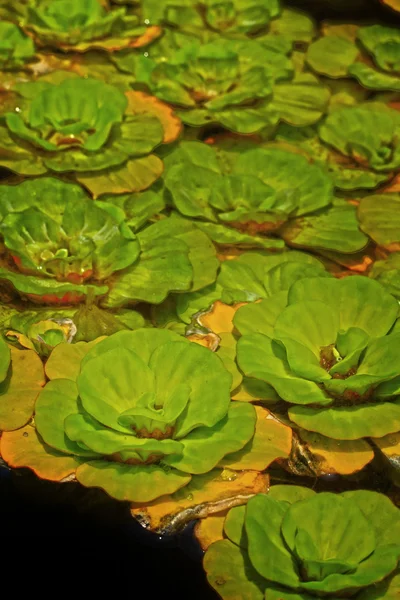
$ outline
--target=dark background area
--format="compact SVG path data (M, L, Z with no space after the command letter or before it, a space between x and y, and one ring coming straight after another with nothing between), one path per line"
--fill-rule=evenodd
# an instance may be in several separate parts
M47 593L54 595L74 593L106 596L110 591L129 593L129 597L147 600L165 597L177 600L215 600L219 597L208 585L201 563L201 553L189 530L179 537L160 541L158 537L143 530L133 521L126 506L112 500L98 490L87 490L74 483L57 484L41 481L28 471L10 472L0 467L0 520L1 568L4 584L8 578L20 595L34 589L42 596Z
M388 25L398 26L400 22L400 15L385 4L380 0L281 0L282 5L300 9L306 11L319 21L326 20L339 20L348 21L354 18L359 21L370 20L374 23L382 22Z

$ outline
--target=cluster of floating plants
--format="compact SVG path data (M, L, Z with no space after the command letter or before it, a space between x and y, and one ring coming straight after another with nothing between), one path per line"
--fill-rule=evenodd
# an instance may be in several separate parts
M99 489L129 507L131 517L156 534L175 534L195 520L195 535L205 552L204 565L209 582L223 600L308 600L316 596L395 599L400 594L400 491L400 14L399 0L383 0L381 20L316 20L293 3L286 5L277 0L0 0L0 453L3 466L30 469L41 479ZM325 2L340 12L349 2Z

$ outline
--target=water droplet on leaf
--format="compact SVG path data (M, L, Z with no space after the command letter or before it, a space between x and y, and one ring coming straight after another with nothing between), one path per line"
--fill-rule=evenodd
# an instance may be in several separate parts
M224 469L221 474L221 479L225 481L233 481L237 478L237 474L236 472L229 469Z

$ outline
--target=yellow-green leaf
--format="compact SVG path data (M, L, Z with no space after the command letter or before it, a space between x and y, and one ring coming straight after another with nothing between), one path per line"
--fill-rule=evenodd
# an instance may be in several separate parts
M310 452L313 463L313 467L318 475L331 474L350 475L359 471L372 461L374 457L374 453L368 442L362 439L356 440L337 440L325 437L317 433L301 430L299 434L301 440L306 443L307 449Z
M211 544L219 540L223 539L223 530L225 518L227 511L227 509L220 514L212 515L198 521L194 529L194 534L204 552Z
M0 452L3 459L12 468L27 467L31 469L38 477L52 481L60 481L74 474L77 467L81 464L81 460L76 457L67 456L47 446L38 436L34 427L28 425L16 431L3 433L0 442Z
M46 364L45 368L46 374L49 379L69 379L75 382L80 370L80 364L83 358L92 347L102 340L106 336L102 336L88 343L84 342L79 342L75 344L63 343L56 346L52 352Z
M84 172L77 175L78 182L88 189L95 199L104 194L117 194L139 192L151 186L161 175L163 171L163 161L157 156L152 154L147 156L129 160L121 167L110 168L105 172Z
M226 456L221 462L224 467L228 467L232 469L252 469L262 471L268 467L272 462L279 458L287 458L291 452L292 442L292 432L291 428L278 421L267 409L259 406L255 406L257 418L255 434L252 440L241 450Z
M7 431L18 429L26 424L31 418L33 414L35 401L41 389L45 383L44 372L42 363L36 352L29 350L21 350L11 347L11 366L7 378L0 385L0 430Z

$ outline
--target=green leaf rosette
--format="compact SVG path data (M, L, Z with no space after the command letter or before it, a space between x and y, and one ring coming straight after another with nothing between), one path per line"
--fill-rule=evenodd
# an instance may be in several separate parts
M331 93L312 73L295 73L295 62L291 59L292 42L280 36L266 36L255 40L227 39L216 38L203 44L195 37L172 29L151 46L145 57L129 52L113 57L113 61L122 72L129 73L136 81L133 86L145 86L156 96L174 106L183 122L192 127L201 127L218 124L233 132L244 134L261 132L271 136L280 120L300 127L316 123L327 112Z
M76 326L72 318L74 313L74 309L68 309L58 312L51 309L43 309L45 310L14 312L6 324L3 321L4 333L8 342L13 343L19 348L24 348L33 350L43 357L48 357L54 347L63 342L70 343L74 340L77 330Z
M175 27L182 31L189 33L193 32L200 36L205 36L215 34L238 37L243 36L253 36L265 32L272 18L276 18L280 11L279 0L202 0L195 4L189 0L168 0L162 3L152 0L143 0L141 8L141 14L144 19L148 19L152 23L163 24Z
M373 189L392 178L393 174L391 171L386 172L373 170L367 163L360 160L356 161L350 148L343 153L332 146L324 142L319 135L317 126L298 128L284 124L277 129L276 141L284 145L287 150L300 153L316 164L327 173L337 189L347 192L360 189Z
M335 494L324 492L317 494L309 489L296 486L277 485L272 487L268 495L257 495L248 502L247 506L234 508L229 512L224 524L225 539L211 545L203 560L209 582L224 600L232 600L237 597L253 600L271 599L278 600L307 600L317 597L337 598L343 596L365 600L396 597L399 585L397 568L400 555L399 535L400 531L399 511L386 496L375 492L360 490Z
M172 203L183 216L195 220L199 227L218 244L226 246L238 246L244 248L283 249L282 238L291 246L349 253L360 251L368 242L367 236L359 230L355 206L333 196L333 183L322 164L314 164L307 157L272 144L262 148L243 147L242 153L230 152L218 147L214 148L198 142L181 142L178 147L165 157L164 192L165 202Z
M388 178L400 165L400 147L399 143L400 119L399 112L379 103L371 103L358 106L341 108L334 111L329 115L319 129L319 134L322 141L353 161L355 165L380 173L386 174Z
M343 77L354 77L367 90L400 92L400 36L398 28L380 25L350 26L346 32L345 26L340 32L340 25L337 31L323 37L311 44L307 53L307 62L314 71L332 78ZM349 34L351 27L354 31L353 35Z
M291 284L286 303L277 294L257 304L252 304L239 308L234 318L234 324L242 335L237 344L237 357L239 366L245 375L269 384L288 405L288 415L291 421L302 428L339 440L354 440L369 436L380 437L400 430L400 402L397 382L400 372L400 334L393 327L398 315L398 302L377 282L364 277L349 277L341 280L312 277L301 279Z
M114 498L136 502L148 502L166 494L172 493L189 483L192 475L206 473L215 468L225 455L241 449L253 437L257 415L251 405L230 402L231 376L216 355L170 331L162 330L139 329L134 332L119 332L94 345L82 359L76 381L69 379L51 379L36 402L35 421L38 432L48 446L64 454L83 458L83 463L76 471L76 479L86 487L101 487ZM52 362L53 371L57 357Z
M164 25L164 38L159 44L166 50L172 39L176 40L190 36L194 36L204 42L214 40L222 37L226 39L250 39L254 44L254 38L266 48L280 50L284 47L290 48L294 43L308 43L316 36L316 27L312 17L301 10L294 8L281 8L279 0L216 0L204 0L194 3L190 0L167 0L161 3L156 0L143 0L138 8L142 21L147 21L152 25ZM165 37L170 37L169 41L165 44Z
M356 62L349 67L348 73L357 79L363 87L374 90L400 92L400 64L399 60L400 52L400 39L399 30L394 27L386 27L382 25L371 25L366 27L361 27L358 31L358 40L372 59Z
M8 342L13 344L18 348L25 348L33 350L43 357L48 357L54 347L61 343L90 342L100 337L109 335L125 329L134 330L145 326L145 319L139 312L129 309L121 309L112 312L103 310L94 304L93 299L89 297L79 308L69 307L59 309L50 307L36 307L29 310L11 310L8 318L5 314L2 324L4 334Z
M373 189L393 178L400 163L397 131L400 125L399 112L379 102L370 102L351 106L336 106L319 126L298 128L285 124L280 125L275 139L288 150L302 154L326 171L337 188L345 191L361 189Z
M50 171L58 173L74 172L89 190L97 191L96 181L108 178L109 191L118 193L123 179L124 191L138 191L151 185L162 172L162 161L150 152L164 141L166 124L161 122L163 109L170 113L170 109L160 103L149 112L134 107L134 92L124 94L114 87L96 79L69 77L56 85L45 81L22 83L15 86L19 100L16 109L3 115L0 130L0 165L22 175L38 175ZM175 123L176 118L168 115L165 119L169 123ZM105 181L103 188L108 191Z
M158 36L159 32L157 28L148 29L145 24L141 24L137 16L128 14L125 7L109 9L100 0L32 0L28 4L22 20L22 27L32 34L39 43L61 49L82 52L93 48L110 51L114 51L123 48L141 46Z
M372 26L360 27L358 31L358 40L372 58L373 64L357 62L349 68L349 73L358 79L359 82L366 88L385 91L385 90L400 91L400 33L398 28L379 25L370 25Z
M164 177L165 185L176 207L182 215L192 218L200 218L236 227L239 231L260 234L275 230L291 217L304 215L329 206L333 198L333 187L330 180L319 167L311 164L302 156L275 147L250 149L238 156L229 169L217 160L218 153L213 148L197 142L182 142L179 147L165 158L166 171ZM321 191L317 196L313 193L316 186Z
M0 271L0 279L6 282L21 295L37 303L66 305L82 302L88 296L93 299L98 296L104 306L117 308L140 301L155 303L163 301L170 291L184 291L199 289L214 281L218 264L213 245L203 233L197 231L193 225L166 218L154 224L146 223L136 235L126 222L124 212L114 205L103 202L93 202L81 187L51 178L39 178L14 186L0 186L0 230L8 257ZM196 248L197 239L202 239L202 245Z
M173 151L165 158L166 172L164 177L165 185L176 207L182 215L192 218L200 218L233 226L243 232L261 233L275 230L291 216L300 216L328 206L333 198L333 187L330 180L319 167L309 164L304 157L278 148L259 148L246 150L235 158L229 168L224 164L223 160L218 161L218 152L198 142L182 142L177 150ZM321 191L317 196L313 193L314 185Z
M17 186L1 186L0 191L1 234L8 253L10 268L3 266L0 273L2 279L10 282L17 291L37 302L48 300L63 303L84 297L90 292L94 295L104 295L108 289L102 282L114 272L125 268L136 261L140 252L140 245L128 228L120 227L112 217L93 202L79 186L50 178L40 178L35 180L29 180Z
M162 100L176 107L177 113L184 123L193 127L198 127L208 124L220 124L233 131L241 133L253 133L268 126L275 124L277 116L269 108L269 101L272 91L272 77L268 67L257 64L249 66L240 60L240 55L232 49L226 48L220 43L202 45L193 42L177 52L166 62L161 62L153 68L148 83L153 94Z

